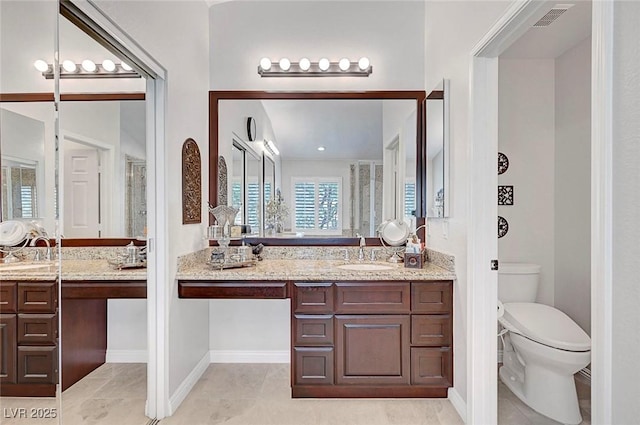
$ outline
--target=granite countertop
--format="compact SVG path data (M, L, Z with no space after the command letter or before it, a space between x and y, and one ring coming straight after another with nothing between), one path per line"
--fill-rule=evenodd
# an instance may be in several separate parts
M146 268L139 268L119 270L110 265L107 260L99 260L94 259L88 260L66 259L62 261L62 281L87 280L147 280L147 272ZM26 262L7 265L7 267L16 266L23 266L38 265L43 267L31 268L27 268L19 270L3 270L3 266L0 264L0 280L55 280L58 272L58 260L49 264L43 263Z
M395 264L380 262L373 263L393 267L389 270L363 271L345 270L337 267L347 262L338 260L286 259L266 259L250 267L220 270L215 270L204 262L193 262L180 266L177 273L177 280L227 280L231 281L246 280L271 280L276 281L299 280L353 281L364 280L399 280L403 281L420 280L452 280L456 278L454 273L428 262L425 268L419 269L405 268L403 264ZM347 264L356 264L357 262L351 261ZM372 264L367 262L361 264Z

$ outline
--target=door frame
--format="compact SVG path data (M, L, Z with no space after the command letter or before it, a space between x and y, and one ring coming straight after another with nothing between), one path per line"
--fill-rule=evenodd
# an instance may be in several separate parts
M147 399L145 411L147 417L161 419L168 415L169 407L168 364L168 300L171 286L168 281L168 267L165 260L168 256L168 244L167 240L168 226L168 202L166 194L167 180L165 141L166 137L165 120L166 112L167 72L165 68L140 46L137 42L118 26L97 6L90 0L64 0L65 7L78 21L92 30L101 38L119 50L121 56L127 57L131 65L146 78L146 133L147 171L147 316Z
M468 248L467 319L468 371L466 423L476 424L497 423L497 353L496 334L497 312L497 273L490 270L490 260L498 258L495 191L497 186L496 161L498 150L498 57L556 2L526 0L514 3L471 51L470 90L470 122L469 193L470 211ZM591 267L592 377L591 406L593 423L612 423L612 361L611 346L612 322L612 90L613 2L593 1L592 6L592 88L591 243Z

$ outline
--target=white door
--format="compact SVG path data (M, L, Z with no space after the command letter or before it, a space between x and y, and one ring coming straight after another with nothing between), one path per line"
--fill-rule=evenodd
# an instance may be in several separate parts
M100 198L98 150L94 149L74 149L64 151L64 174L63 178L64 190L64 217L63 236L67 238L100 238L100 219L99 214L100 208L99 204Z

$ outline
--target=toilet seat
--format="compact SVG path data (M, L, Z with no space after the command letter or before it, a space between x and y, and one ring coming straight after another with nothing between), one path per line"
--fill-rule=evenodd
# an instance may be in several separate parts
M547 305L535 303L504 303L504 315L499 320L502 325L509 330L520 334L536 342L555 348L567 351L581 352L590 351L591 347L591 340L584 330L563 312Z

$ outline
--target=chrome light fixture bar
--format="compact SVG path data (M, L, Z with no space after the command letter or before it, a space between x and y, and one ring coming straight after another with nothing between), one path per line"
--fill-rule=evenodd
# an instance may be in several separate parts
M121 63L117 64L110 60L104 60L101 65L89 60L85 60L81 63L77 64L69 60L64 60L60 66L60 79L67 79L108 78L140 78L142 76L125 63ZM52 64L49 64L42 60L35 60L34 67L41 72L45 79L54 79L54 69Z
M266 57L261 59L258 68L258 74L262 77L368 77L372 72L372 67L368 58L364 57L355 62L347 58L343 58L338 61L333 62L326 58L321 58L317 62L313 62L306 58L302 58L299 62L292 62L287 58L283 58L278 61L273 61Z
M280 154L280 153L275 144L272 140L266 140L266 138L263 142L266 149L272 156L276 156Z

